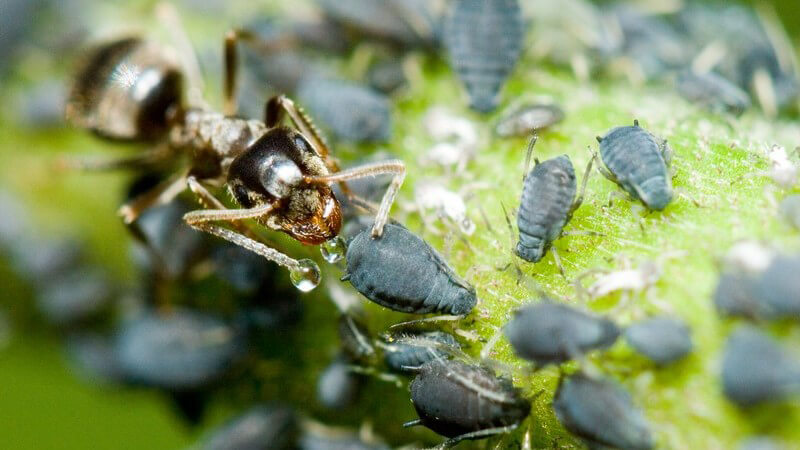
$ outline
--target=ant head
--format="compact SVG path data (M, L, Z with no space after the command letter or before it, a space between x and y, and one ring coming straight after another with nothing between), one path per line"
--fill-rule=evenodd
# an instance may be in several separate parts
M227 184L235 200L246 209L269 203L276 205L275 213L270 226L285 231L299 241L309 244L319 244L337 236L341 226L341 212L339 204L329 186L308 183L305 177L324 176L328 173L323 161L301 133L285 127L278 127L272 129L250 145L246 151L234 159L229 169Z
M164 48L137 38L123 38L100 45L88 52L74 79L66 107L66 119L74 125L89 129L107 138L127 140L153 140L163 136L179 113L182 105L183 76L176 61Z

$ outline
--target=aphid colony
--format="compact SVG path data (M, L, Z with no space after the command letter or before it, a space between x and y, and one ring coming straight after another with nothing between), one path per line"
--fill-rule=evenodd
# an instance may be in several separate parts
M378 160L342 170L313 121L286 95L255 103L249 89L263 81L296 99L340 141L371 142L393 139L390 95L410 82L400 60L404 50L432 51L441 45L474 110L485 114L500 106L502 89L522 53L528 20L516 0L453 0L441 11L428 1L318 1L325 19L288 25L267 24L265 32L233 31L224 39L224 112L215 113L197 93L203 89L197 70L157 45L137 37L108 41L87 55L67 100L67 119L105 138L152 143L155 149L126 159L70 163L88 169L127 168L142 171L120 212L138 243L135 253L143 280L137 314L125 317L111 337L93 322L110 320L111 298L120 296L101 272L80 263L71 246L54 243L35 254L10 247L23 272L47 281L37 294L42 312L56 326L70 330L69 350L76 362L97 378L163 391L187 420L199 423L211 395L249 367L258 340L297 320L302 313L294 289L280 290L285 280L262 257L289 269L290 282L302 292L315 288L322 278L315 261L287 256L244 221L251 220L307 245L318 245L331 270L344 258L342 279L371 302L401 313L448 315L439 320L462 320L481 302L475 291L431 245L388 215L406 171L401 160ZM334 411L354 404L368 376L400 384L410 375L410 399L418 417L405 426L421 425L448 439L441 446L503 434L520 426L529 416L537 395L511 383L519 379L490 360L467 357L465 344L448 332L406 323L375 340L356 310L342 310L338 323L340 351L316 380L317 403ZM537 368L576 361L579 368L562 372L551 409L566 429L590 445L626 449L652 449L658 441L643 413L619 383L598 373L586 354L608 350L622 335L628 346L660 368L680 360L693 350L690 328L678 318L658 315L620 327L615 321L545 297L520 308L502 330L515 355ZM603 33L608 21L595 20L597 36L582 36L581 49L560 54L578 74L591 69L581 54L611 66L622 60L635 62L630 78L649 78L670 70L678 74L675 87L686 99L719 113L740 114L751 106L749 91L768 114L786 108L797 92L796 79L758 23L749 25L756 42L728 62L708 57L714 49L699 48L692 68L678 36L665 22L618 5L610 15L622 36ZM614 128L597 138L599 155L593 152L578 189L574 166L567 154L536 163L524 177L516 220L519 237L513 252L528 263L540 262L550 249L562 274L566 276L554 244L582 202L592 167L650 211L664 211L673 201L670 145L635 122ZM373 435L330 428L287 406L258 404L202 438L202 448L389 448ZM800 390L800 364L763 333L746 327L733 332L724 351L721 376L724 394L741 406L782 399ZM722 275L713 299L720 313L762 320L799 317L798 258L776 255L757 270L733 266ZM542 132L562 121L566 113L553 102L525 102L508 109L494 125L494 133L503 139ZM340 79L316 65L308 50L345 53L365 39L387 45L389 58L374 57L361 83ZM679 19L692 36L704 33L694 16L709 11L688 6ZM780 207L789 222L798 227L800 203L790 195ZM199 296L211 278L221 286L228 304ZM629 286L606 280L587 289L592 298ZM18 241L28 227L8 225L1 231L6 242ZM533 11L533 28L578 17L540 17ZM459 123L453 134L477 146L467 124ZM237 90L239 51L249 66ZM229 209L217 190L223 186L237 207ZM204 210L178 196L187 188ZM364 186L375 175L390 175L393 179ZM0 196L0 212L15 207ZM584 4L585 19L598 11ZM723 20L720 33L736 28ZM533 134L528 159L536 148ZM209 239L195 229L223 239Z

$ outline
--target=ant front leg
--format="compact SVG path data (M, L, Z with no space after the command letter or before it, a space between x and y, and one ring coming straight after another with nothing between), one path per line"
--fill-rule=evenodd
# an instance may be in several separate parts
M390 208L398 191L404 180L406 171L404 163L398 160L381 162L369 164L341 171L330 175L317 177L305 177L305 182L311 184L326 184L379 175L388 174L393 174L392 181L386 191L377 212L371 233L373 238L378 238L382 236L383 229L387 221Z
M173 200L182 192L186 189L187 183L187 174L184 172L170 178L159 184L149 191L145 192L122 205L118 210L118 215L120 215L126 225L130 224L136 220L143 211L151 207L167 203Z

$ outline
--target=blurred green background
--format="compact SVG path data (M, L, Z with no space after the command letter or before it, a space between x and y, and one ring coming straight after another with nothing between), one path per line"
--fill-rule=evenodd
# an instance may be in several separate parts
M177 418L164 398L149 391L97 386L83 382L67 365L59 343L59 333L44 330L33 307L32 289L15 276L6 263L0 260L0 304L13 325L0 350L0 448L16 449L157 448L171 449L189 446L202 431L190 429ZM130 280L132 275L126 261L127 245L122 227L109 205L118 204L125 178L112 174L73 175L54 181L55 175L45 168L52 157L68 148L76 152L102 150L105 145L79 131L70 130L32 131L17 127L13 99L27 88L53 76L63 77L70 61L58 58L53 62L35 53L18 55L14 62L23 70L12 70L11 79L0 88L5 107L0 113L0 187L10 187L23 201L32 206L32 212L44 229L56 234L64 230L78 231L89 240L92 256L98 263L110 267L121 280ZM175 4L183 14L191 37L199 49L221 52L221 36L225 30L277 9L305 8L300 3L271 0L236 2L188 0ZM98 35L105 35L132 23L152 23L153 1L111 2L64 1L64 6L96 23ZM800 32L800 0L775 0L761 3L773 5L796 42ZM216 423L228 415L230 411L214 409L207 423ZM208 82L212 94L216 92L218 73L211 73ZM4 15L4 6L0 2L0 15ZM46 27L35 32L47 33ZM318 318L331 311L324 310Z

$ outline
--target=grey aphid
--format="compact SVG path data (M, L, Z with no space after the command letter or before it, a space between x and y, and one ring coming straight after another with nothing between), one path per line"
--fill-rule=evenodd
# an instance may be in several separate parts
M535 166L525 178L519 211L517 215L517 223L519 231L519 240L514 252L525 261L536 262L541 260L556 239L561 236L563 227L570 221L573 213L583 201L583 190L576 200L576 179L573 166L568 156L562 155L540 163L537 159ZM584 177L583 189L585 189L585 181L591 166L591 161Z
M619 328L610 320L585 313L576 309L547 300L523 307L516 311L515 316L503 329L517 356L541 365L564 362L591 350L610 347L616 340L620 333Z
M366 141L386 141L391 135L391 121L390 104L387 97L365 86L346 81L323 77L311 76L302 78L297 90L297 99L322 124L337 136L343 139L357 142Z
M204 450L287 450L297 448L297 441L299 434L299 427L297 417L291 409L285 407L260 405L255 406L212 431L200 446Z
M766 306L771 316L775 318L789 318L800 319L800 270L800 256L781 256L773 258L766 270L757 277L753 285L752 294L758 301Z
M321 373L317 381L317 398L320 403L327 408L336 410L352 406L358 398L363 382L363 376L352 371L350 367L353 363L348 357L339 356Z
M460 346L455 337L450 334L440 331L432 331L427 333L404 334L397 336L389 336L383 345L386 365L394 372L410 372L435 358L448 359L452 350L460 350Z
M777 342L767 335L752 327L739 327L729 337L724 351L722 367L722 378L723 390L728 399L737 404L744 407L770 401L780 401L792 394L800 393L800 364L791 358Z
M566 429L587 441L592 448L604 446L626 450L652 449L654 445L649 426L642 412L633 405L629 394L611 380L595 379L578 372L561 380L553 401L553 407L558 418Z
M780 204L780 211L784 218L790 225L799 230L800 230L800 195L788 195Z
M523 136L529 135L533 132L547 128L562 121L564 117L564 112L558 105L552 104L538 104L534 103L521 105L506 112L497 123L495 127L495 133L500 137Z
M530 414L531 405L511 383L508 379L498 377L488 368L471 365L455 360L442 360L436 359L424 365L410 385L412 402L419 416L418 420L406 424L406 426L421 424L441 435L451 438L446 444L451 444L464 439L478 439L510 430L515 427Z
M70 364L74 370L88 381L98 384L117 383L123 381L119 368L111 339L98 333L82 331L68 336L65 347Z
M353 287L370 300L395 311L422 314L434 312L457 315L467 315L478 302L474 288L458 277L438 253L419 237L400 225L387 223L380 238L372 238L370 230L363 230L349 243L346 256L347 264L347 273L344 278L349 280Z
M752 294L753 287L755 278L751 274L732 272L720 274L713 296L713 300L718 313L725 316L736 316L754 319L768 317L769 315L769 308L756 300Z
M633 348L659 365L665 365L682 358L692 351L693 346L690 329L682 320L666 317L655 317L634 324L628 327L624 334L627 341Z
M305 427L310 429L304 431L299 441L299 450L390 450L390 447L380 442L368 442L360 437L358 433L338 429L327 432L323 429L318 430L315 428L324 428L323 427Z
M189 310L180 309L167 313L147 312L142 316L123 325L116 339L115 348L120 370L130 382L176 391L195 390L209 385L227 373L244 353L245 345L241 336L236 330L217 318Z
M751 106L750 98L747 93L725 78L713 72L699 74L691 70L686 70L678 75L676 82L676 88L683 97L716 113L728 112L738 116Z
M671 201L673 197L672 181L668 168L671 158L671 150L665 141L658 139L650 133L639 126L638 121L634 121L634 125L614 128L603 137L599 137L601 158L607 170L600 172L608 179L616 183L633 197L640 200L651 210L663 210Z
M106 308L110 303L114 292L108 275L102 270L96 267L78 266L68 272L59 274L44 282L38 283L39 289L36 295L37 305L47 320L56 325L63 326L76 325L81 322L97 318Z
M520 54L524 33L523 21L520 8L517 0L456 0L451 3L445 18L443 30L443 40L449 54L451 65L465 86L468 95L471 108L481 112L488 112L496 109L500 90L516 64Z

